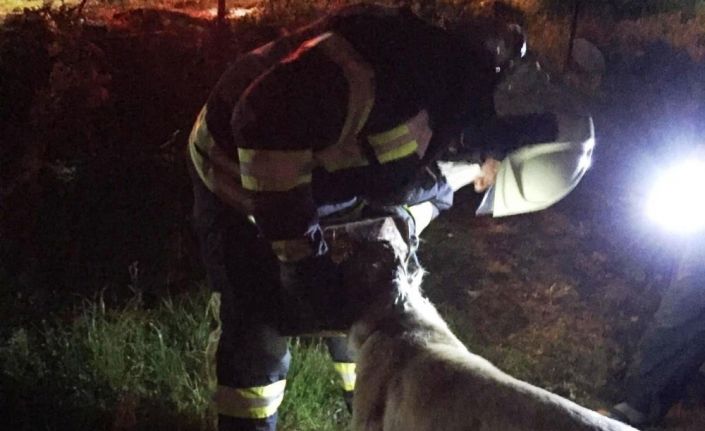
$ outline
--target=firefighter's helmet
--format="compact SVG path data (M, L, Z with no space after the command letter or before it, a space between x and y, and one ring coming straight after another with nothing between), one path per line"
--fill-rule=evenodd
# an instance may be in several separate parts
M497 217L531 212L545 209L565 197L580 181L591 164L592 151L595 143L594 126L591 117L564 116L558 116L558 136L556 142L534 144L520 148L511 153L502 161L494 184L487 192L477 212L479 214L490 214Z

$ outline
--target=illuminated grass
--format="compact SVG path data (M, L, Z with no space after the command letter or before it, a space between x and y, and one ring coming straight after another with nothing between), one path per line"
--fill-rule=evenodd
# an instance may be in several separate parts
M0 411L14 411L6 425L19 429L86 430L90 429L171 430L213 430L214 416L208 407L214 385L211 363L206 357L209 334L214 325L209 312L209 296L202 292L176 299L166 299L154 309L144 309L137 296L131 303L119 310L107 310L100 299L87 303L80 315L70 321L38 322L34 327L16 328L0 343ZM281 429L287 431L329 431L343 429L349 418L338 395L334 372L327 353L318 341L304 342L292 342L293 361L285 401L281 409Z
M18 12L26 8L38 8L50 4L57 7L61 5L62 2L58 0L53 1L49 0L0 0L0 15L2 15L11 12ZM63 4L69 6L80 4L80 0L64 0Z
M280 430L285 431L333 431L347 429L347 425L350 418L339 392L339 387L330 357L325 347L317 341L306 340L306 342L295 340L292 344L293 359L288 381L286 396L280 410Z
M15 12L20 11L25 8L36 8L40 7L44 5L44 0L0 0L0 15L5 14L11 12Z

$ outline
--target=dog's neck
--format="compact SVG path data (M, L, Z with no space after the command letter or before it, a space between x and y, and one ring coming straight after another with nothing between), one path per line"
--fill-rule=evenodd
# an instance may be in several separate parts
M388 336L396 337L408 333L422 334L429 332L436 334L443 333L455 338L436 309L422 294L420 286L424 274L423 270L419 270L410 275L401 270L393 284L390 295L381 295L380 299L367 308L362 317L352 326L349 336L354 347L358 350L374 333L382 333Z

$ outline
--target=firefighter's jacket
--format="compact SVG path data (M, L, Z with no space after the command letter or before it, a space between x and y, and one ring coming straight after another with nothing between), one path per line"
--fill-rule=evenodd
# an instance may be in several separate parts
M319 224L318 208L360 199L382 205L411 204L433 199L442 210L445 200L437 197L449 191L443 179L423 175L434 155L446 144L448 131L467 123L481 122L493 114L494 68L489 59L465 46L462 39L424 21L407 10L377 6L357 6L339 11L315 23L241 57L222 77L199 115L191 135L190 154L199 177L222 200L252 217L283 263L323 255L327 250Z

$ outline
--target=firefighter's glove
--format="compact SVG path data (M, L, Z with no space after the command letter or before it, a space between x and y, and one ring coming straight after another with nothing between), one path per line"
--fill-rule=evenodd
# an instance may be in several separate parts
M346 330L348 322L341 322L341 307L343 307L342 276L341 269L327 255L308 258L294 263L281 262L280 267L280 272L282 291L279 318L279 330L284 335L299 335L331 330Z
M463 130L461 141L449 149L448 154L443 155L443 160L454 161L459 160L481 164L488 159L503 160L508 154L521 147L533 144L556 141L558 133L558 122L556 116L551 113L542 113L538 114L512 115L492 118L481 125L469 126Z

